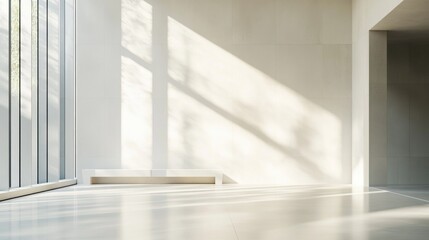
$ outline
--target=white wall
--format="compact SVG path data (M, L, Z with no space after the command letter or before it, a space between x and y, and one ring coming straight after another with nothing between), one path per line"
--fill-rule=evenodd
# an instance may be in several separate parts
M384 154L379 151L385 151L385 144L382 139L385 135L374 132L370 135L370 120L373 120L372 130L376 125L380 125L379 121L374 121L375 118L370 119L370 105L380 99L387 98L386 93L382 91L388 86L381 87L380 84L376 84L381 91L380 93L373 92L372 99L375 101L370 104L370 29L382 19L397 6L403 1L401 0L353 0L353 69L352 73L353 104L352 133L353 131L352 144L352 158L353 184L357 186L368 186L370 183L370 176L369 172L370 168L370 137L377 146L372 145L372 149L376 150L372 154L378 157L375 161L371 163L374 171L377 169L386 170L385 164L386 158L380 157L379 156ZM373 46L378 51L386 46L386 36L383 41L375 36ZM387 54L381 55L374 54L371 59L379 64L386 63ZM383 177L373 180L372 184L383 184L386 178ZM376 71L371 73L374 80L381 76L386 75ZM374 107L371 111L376 112L380 110L386 109L386 105L382 106L379 105Z
M388 184L429 184L429 133L428 129L429 117L429 98L428 94L429 88L429 70L427 66L429 59L429 45L426 43L393 42L388 45L388 171Z
M154 1L122 0L77 0L77 172L80 179L82 169L93 168L219 168L237 183L283 183L288 184L351 183L351 11L351 1L347 0L161 0Z

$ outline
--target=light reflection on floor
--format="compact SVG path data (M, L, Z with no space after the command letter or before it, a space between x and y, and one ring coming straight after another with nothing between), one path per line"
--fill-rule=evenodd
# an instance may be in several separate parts
M97 186L76 186L2 202L0 204L0 239L187 239L246 239L363 239L429 239L429 186L390 188L354 189L349 186L287 186L271 185L265 186L231 185L218 186L208 185L101 185Z

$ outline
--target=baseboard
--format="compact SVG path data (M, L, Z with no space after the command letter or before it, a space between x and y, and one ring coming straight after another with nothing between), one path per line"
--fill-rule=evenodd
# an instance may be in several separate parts
M6 200L24 196L42 192L70 186L78 184L76 179L72 179L70 180L63 180L56 182L39 184L31 186L18 188L9 190L9 191L0 192L0 202Z

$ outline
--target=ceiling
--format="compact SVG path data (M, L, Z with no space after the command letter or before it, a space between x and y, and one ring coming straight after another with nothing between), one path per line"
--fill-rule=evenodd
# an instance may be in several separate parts
M391 12L387 16L374 26L373 30L384 30L407 31L429 31L429 0L405 0L400 4Z
M400 4L382 20L374 26L373 30L386 30L390 31L388 37L389 35L389 40L396 41L429 41L429 0L405 0Z

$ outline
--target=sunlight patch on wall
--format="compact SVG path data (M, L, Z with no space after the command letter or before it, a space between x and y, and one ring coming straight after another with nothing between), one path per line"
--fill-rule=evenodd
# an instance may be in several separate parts
M168 18L168 43L169 55L168 72L170 77L169 84L169 168L222 168L226 174L239 183L301 183L340 182L342 174L341 131L341 122L336 116L303 97L266 74L204 38L172 18Z
M152 40L152 6L145 1L135 0L121 0L121 19L122 39L121 41L123 49L124 49L149 64L152 60L151 54Z
M121 22L122 36L121 79L121 153L121 163L123 168L151 168L152 144L152 73L144 66L151 62L152 32L152 6L143 1L131 0L122 0Z
M150 168L150 161L143 161L151 159L152 139L152 102L151 98L152 80L152 73L129 58L121 57L122 66L121 85L122 89L121 93L122 97L121 103L122 107L121 121L122 157L122 167L127 168Z

